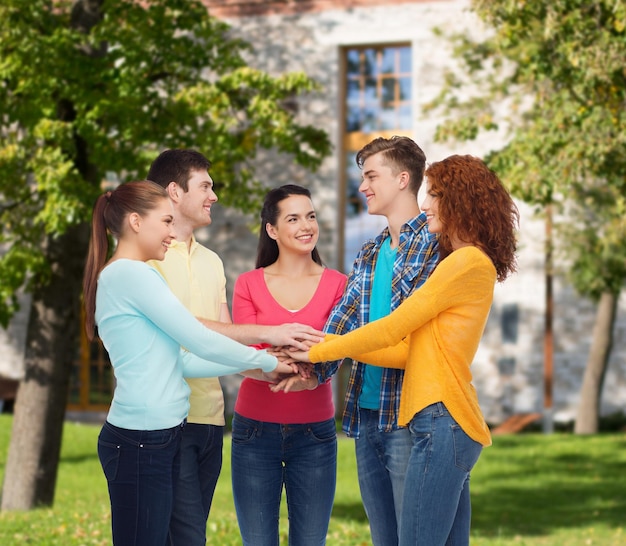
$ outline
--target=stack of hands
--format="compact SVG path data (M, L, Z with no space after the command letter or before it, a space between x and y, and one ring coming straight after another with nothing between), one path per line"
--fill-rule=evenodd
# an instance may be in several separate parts
M277 369L285 370L285 366L289 367L291 371L276 371L265 375L270 384L269 388L274 392L285 392L315 389L318 385L318 378L314 371L314 366L309 361L309 348L323 340L324 332L310 330L302 337L290 339L291 344L271 347L266 350L280 361Z

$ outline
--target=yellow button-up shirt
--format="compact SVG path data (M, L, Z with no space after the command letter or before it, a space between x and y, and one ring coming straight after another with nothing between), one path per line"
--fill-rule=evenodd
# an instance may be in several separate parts
M161 273L174 293L193 315L211 320L219 320L222 304L226 304L226 280L222 261L216 253L205 247L192 238L190 250L184 242L174 241L170 246L163 261L150 261L149 263ZM189 378L187 381L191 389L189 414L187 418L188 422L201 424L224 425L224 399L222 389L218 378Z

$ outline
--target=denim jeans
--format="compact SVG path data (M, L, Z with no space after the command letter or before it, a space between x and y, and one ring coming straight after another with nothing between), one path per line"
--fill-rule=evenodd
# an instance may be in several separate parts
M363 503L369 522L372 542L373 546L397 546L399 533L398 528L401 514L404 491L405 476L412 445L411 437L407 428L402 428L388 432L379 429L379 410L360 409L359 437L355 441L355 449L359 484Z
M173 492L179 471L179 446L183 424L169 429L147 431L122 429L105 422L98 437L98 454L108 485L111 507L113 545L118 546L166 546L173 501Z
M235 413L232 426L232 478L234 501L244 546L277 546L279 542L279 514L283 484L286 492L289 523L289 544L295 546L324 546L332 509L336 484L337 444L335 421L331 419L323 422L304 424L274 424L248 419Z
M223 426L205 424L187 423L183 431L180 449L180 472L174 495L174 503L170 527L170 546L206 546L207 521L215 489L222 466Z
M401 523L401 545L422 546L467 546L469 542L471 513L470 494L470 472L482 452L482 445L470 438L450 415L444 404L440 402L428 406L415 415L409 425L413 443L406 479L406 484Z

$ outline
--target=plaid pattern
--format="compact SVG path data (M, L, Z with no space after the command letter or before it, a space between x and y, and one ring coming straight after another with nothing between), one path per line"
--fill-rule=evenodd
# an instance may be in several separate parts
M403 225L393 268L391 311L393 310L418 287L426 280L435 267L438 258L437 237L427 231L426 215L422 213ZM376 238L366 242L361 249L354 263L342 298L333 309L324 328L325 332L335 334L345 333L368 323L372 283L377 256L384 239L389 236L389 231L387 227ZM400 396L404 371L391 368L383 368L379 427L385 431L397 429ZM359 436L358 401L362 386L364 371L364 364L354 360L346 393L342 427L348 436L355 437ZM324 362L318 366L318 378L320 383L328 381L337 371L342 361Z

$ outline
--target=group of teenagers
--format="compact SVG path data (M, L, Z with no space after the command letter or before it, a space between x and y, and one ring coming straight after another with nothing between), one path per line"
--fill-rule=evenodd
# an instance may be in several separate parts
M470 534L470 473L490 437L469 372L488 317L495 284L514 272L519 211L496 174L475 156L454 155L426 166L426 155L410 137L376 138L357 152L356 161L362 172L361 191L370 214L385 216L389 224L375 239L364 242L348 276L325 266L317 250L319 227L309 189L291 183L268 191L263 205L255 269L238 276L229 308L223 263L217 254L197 242L194 231L211 223L212 206L217 202L208 158L193 149L169 149L153 161L145 180L124 183L100 196L95 203L83 288L88 336L99 336L110 357L116 380L113 400L98 439L98 454L108 485L114 546L205 546L208 515L222 464L224 400L218 376L243 374L232 419L232 489L239 528L244 546L278 546L281 493L286 490L290 546L325 545L335 492L337 469L337 438L331 381L345 358L352 359L341 427L354 441L360 491L374 546L467 546Z

